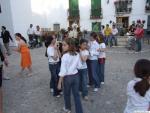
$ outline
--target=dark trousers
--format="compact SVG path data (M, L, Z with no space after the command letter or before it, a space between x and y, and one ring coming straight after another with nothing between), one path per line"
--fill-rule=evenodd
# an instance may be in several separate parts
M75 105L75 107L76 113L83 113L82 105L81 102L79 92L79 75L77 74L73 75L71 75L64 77L64 94L65 108L69 110L71 110L71 89L73 94Z
M92 77L95 88L99 88L100 86L100 81L98 75L98 60L90 60L90 64Z
M103 59L103 61L104 62L99 62L99 69L98 73L100 81L100 82L104 82L104 78L105 68L105 59ZM100 59L98 60L100 61Z
M29 36L29 41L32 41L34 36L31 34L27 35Z
M54 91L53 96L57 96L59 93L58 89L57 88L59 78L58 75L60 68L59 63L55 64L49 64L49 69L51 74L50 87L50 88L54 89Z
M89 85L93 85L93 80L92 76L91 65L90 60L87 60L88 73L89 83Z
M3 66L0 66L0 89L2 86L2 82L3 70Z
M82 93L83 98L84 97L88 95L87 81L87 69L80 69L79 72L80 83L79 84L79 89Z
M141 42L142 44L141 39L136 39L136 44L135 48L137 52L141 51L142 47L142 46Z

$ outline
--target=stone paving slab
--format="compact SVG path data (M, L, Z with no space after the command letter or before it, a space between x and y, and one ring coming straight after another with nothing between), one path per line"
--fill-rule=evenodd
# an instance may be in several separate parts
M5 68L5 75L11 77L11 80L3 82L4 92L4 113L63 113L62 109L63 107L63 97L62 97L58 99L54 98L50 92L49 86L50 74L48 68L48 63L47 59L44 55L45 51L45 48L38 48L40 49L35 49L31 50L32 57L33 63L33 71L36 73L31 77L27 77L25 76L21 77L17 77L16 75L19 71L19 65L20 57L18 53L12 53L14 54L9 57L9 60L10 64L8 68ZM114 50L115 51L126 51L126 49L124 48L112 48L107 50L112 52L107 52L106 69L106 79L105 85L101 87L98 93L96 93L92 92L92 88L89 88L89 101L82 101L84 110L84 113L123 113L124 108L126 104L126 88L128 81L132 79L134 76L132 72L133 68L134 65L137 59L145 58L150 59L150 52L146 52L135 54L128 54L113 53ZM71 113L75 113L74 110L74 106L73 108L73 112ZM73 101L71 105L74 105Z

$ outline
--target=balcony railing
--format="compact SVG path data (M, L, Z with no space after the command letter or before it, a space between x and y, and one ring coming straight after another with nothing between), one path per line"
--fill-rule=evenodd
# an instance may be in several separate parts
M127 14L131 13L132 9L132 0L119 0L115 2L116 12L116 14Z
M102 9L100 8L96 8L98 9L91 9L91 12L90 19L101 19L102 17Z
M116 14L127 14L131 13L132 9L133 8L123 8L125 9L120 8L116 8Z
M73 10L75 9L68 9L68 20L79 20L80 18L79 10L77 9Z
M113 3L117 4L123 2L127 2L125 3L130 4L134 1L132 0L118 0Z

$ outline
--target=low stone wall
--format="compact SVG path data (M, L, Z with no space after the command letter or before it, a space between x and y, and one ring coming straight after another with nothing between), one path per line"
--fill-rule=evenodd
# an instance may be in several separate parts
M126 46L127 42L127 36L117 36L118 46Z

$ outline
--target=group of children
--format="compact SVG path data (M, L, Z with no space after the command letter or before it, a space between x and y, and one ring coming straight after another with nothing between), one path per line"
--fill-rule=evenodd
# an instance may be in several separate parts
M49 65L49 69L51 74L51 78L50 83L51 92L53 92L53 96L60 97L61 92L63 89L64 95L65 106L64 111L65 109L66 113L70 113L71 111L71 91L72 91L74 98L75 103L76 113L83 113L79 92L83 93L82 94L83 99L88 100L88 85L94 86L94 92L97 92L100 87L100 84L104 84L104 71L106 54L105 53L106 48L105 43L101 42L101 43L97 42L97 34L93 32L90 36L90 40L89 41L85 39L80 39L78 47L76 44L76 39L72 38L66 38L66 39L62 41L62 50L64 51L60 51L61 46L60 48L59 46L56 42L56 38L55 36L51 36L47 37L46 45L47 49L46 53L48 57Z

